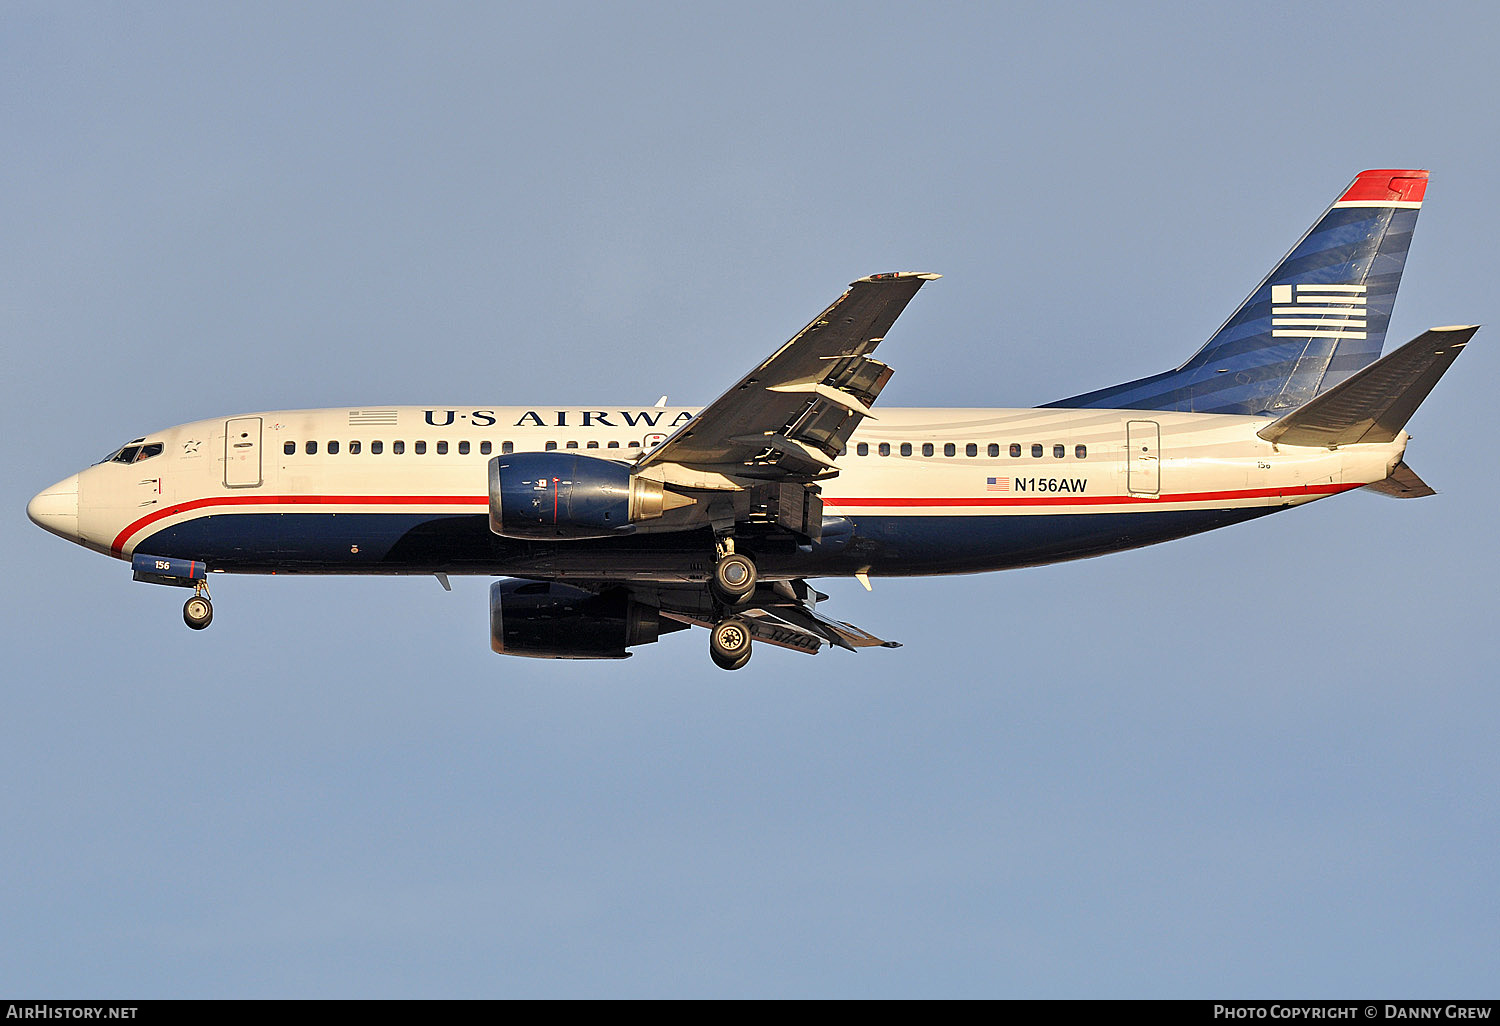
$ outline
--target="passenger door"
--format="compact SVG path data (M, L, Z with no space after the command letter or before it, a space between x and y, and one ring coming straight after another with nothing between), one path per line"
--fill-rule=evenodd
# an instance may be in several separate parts
M1157 422L1133 420L1127 423L1127 466L1128 490L1132 493L1141 493L1155 495L1160 493L1159 426Z
M262 420L258 417L245 417L227 420L225 430L225 456L224 485L229 488L248 488L259 487L263 481L261 461Z

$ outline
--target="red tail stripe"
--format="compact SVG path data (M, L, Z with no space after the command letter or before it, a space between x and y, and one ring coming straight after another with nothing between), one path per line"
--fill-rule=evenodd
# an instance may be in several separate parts
M1338 202L1367 201L1378 201L1422 203L1430 174L1425 170L1378 169L1361 172Z

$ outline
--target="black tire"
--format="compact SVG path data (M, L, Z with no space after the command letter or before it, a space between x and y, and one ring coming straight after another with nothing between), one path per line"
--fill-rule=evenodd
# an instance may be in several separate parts
M758 576L754 562L747 555L732 553L719 559L716 564L712 581L712 588L716 596L729 605L738 605L750 597L756 588Z
M711 657L717 666L725 670L731 671L741 669L748 663L750 656L748 653L737 659L731 660L727 660L715 653L711 653Z
M194 596L186 601L183 608L184 621L189 628L196 630L201 630L207 627L212 622L213 614L212 605L208 598L201 596Z
M720 668L728 670L742 668L748 661L752 651L752 639L748 625L741 618L729 617L716 624L711 630L710 643L710 653L713 660Z

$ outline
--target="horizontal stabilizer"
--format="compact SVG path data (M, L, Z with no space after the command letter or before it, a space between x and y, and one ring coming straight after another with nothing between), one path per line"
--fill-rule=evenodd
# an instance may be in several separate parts
M1365 486L1365 490L1395 498L1419 498L1436 494L1435 490L1429 486L1404 462L1399 462L1389 477L1382 481Z
M1433 328L1257 432L1265 440L1280 444L1331 447L1361 443L1392 442L1479 327L1475 325Z

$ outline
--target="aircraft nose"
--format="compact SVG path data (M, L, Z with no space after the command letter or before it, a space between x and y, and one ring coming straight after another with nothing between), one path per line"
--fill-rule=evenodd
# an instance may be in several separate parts
M47 531L69 540L76 540L78 536L78 488L79 476L75 474L61 481L33 497L27 506L27 515L32 522Z

